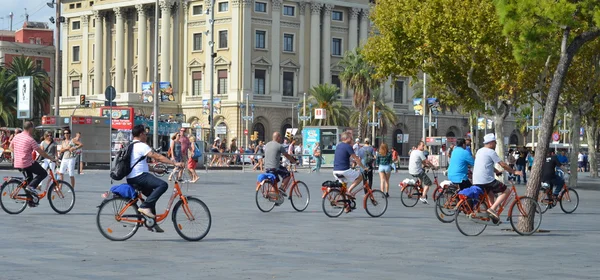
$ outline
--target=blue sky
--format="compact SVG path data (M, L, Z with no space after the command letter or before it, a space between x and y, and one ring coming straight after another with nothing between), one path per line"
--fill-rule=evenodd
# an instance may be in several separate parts
M53 0L0 0L0 22L0 30L9 30L9 15L11 11L14 14L13 19L13 30L20 29L25 19L26 8L29 15L29 21L38 21L48 23L50 26L49 17L55 15L55 10L50 8L45 3L50 2Z

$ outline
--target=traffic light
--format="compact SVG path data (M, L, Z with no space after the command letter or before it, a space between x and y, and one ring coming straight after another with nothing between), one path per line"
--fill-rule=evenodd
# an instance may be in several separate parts
M80 105L83 106L86 104L86 99L85 95L80 95Z
M258 131L254 131L250 138L251 138L251 141L257 141L258 139Z

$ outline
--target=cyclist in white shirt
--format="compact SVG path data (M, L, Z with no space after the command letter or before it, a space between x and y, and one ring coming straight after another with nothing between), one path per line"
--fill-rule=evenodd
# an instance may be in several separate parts
M184 167L184 162L176 162L152 150L146 143L147 137L144 125L136 125L132 130L133 140L131 144L133 148L131 155L131 162L132 170L127 176L127 183L135 187L142 192L146 199L139 207L138 211L145 216L151 218L155 218L155 207L156 203L161 196L168 188L168 183L156 177L149 173L149 167L146 158L151 158L159 162L170 164L180 168ZM156 223L153 229L157 232L164 232Z

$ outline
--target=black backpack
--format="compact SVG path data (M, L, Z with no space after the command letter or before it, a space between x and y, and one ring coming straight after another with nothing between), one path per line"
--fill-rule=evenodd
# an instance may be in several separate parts
M114 180L121 180L131 173L132 169L141 161L147 158L144 156L137 160L133 166L130 165L131 161L131 156L133 149L134 144L142 142L137 141L130 144L126 147L120 149L114 159L112 168L110 173L110 177Z

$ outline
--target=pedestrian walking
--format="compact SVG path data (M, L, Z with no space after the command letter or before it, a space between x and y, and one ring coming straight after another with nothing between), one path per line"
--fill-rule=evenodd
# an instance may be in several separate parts
M171 138L172 142L169 151L170 156L171 154L171 160L177 163L182 163L182 145L180 141L181 137L180 134L174 134ZM168 181L171 181L173 179L173 175L177 174L176 180L177 180L181 179L183 168L180 168L176 167L168 177Z
M393 160L392 153L388 151L388 147L386 143L382 143L379 147L378 154L376 159L376 163L379 167L378 168L380 179L380 188L383 193L385 193L386 197L389 197L389 181L391 174L391 165L393 164Z
M365 138L363 147L359 149L358 155L361 160L362 164L366 168L368 181L370 186L372 186L373 176L373 165L375 162L375 149L371 145L370 140L369 138Z
M397 173L399 168L399 156L397 151L396 148L393 148L392 151L392 166L394 170L395 173Z
M314 147L313 150L313 156L315 160L315 167L311 170L314 172L320 172L320 170L322 163L322 156L321 152L320 143L316 142Z
M83 147L82 143L74 139L71 139L71 132L68 128L63 131L64 138L65 138L60 146L60 152L62 159L61 158L60 168L59 172L61 180L64 180L64 174L67 173L69 174L72 187L75 188L75 183L74 170L75 166L76 156L75 152Z
M582 151L580 151L578 155L578 166L577 171L580 172L584 172L584 156Z
M517 175L517 184L521 184L521 176L525 185L527 182L526 175L527 151L523 150L518 152L518 157L516 161L516 165L517 171L521 171L523 176Z
M84 164L83 159L83 150L80 148L76 150L76 157L79 163L78 166L76 163L76 168L78 168L80 176L82 173L83 175L83 168ZM79 141L81 144L82 142L82 136L81 132L78 132L74 135L76 136L72 139Z
M193 135L189 139L192 144L190 145L188 162L187 163L191 176L191 183L195 183L199 178L199 177L196 171L197 163L198 158L194 159L193 156L198 148L199 148L196 144L196 139Z

